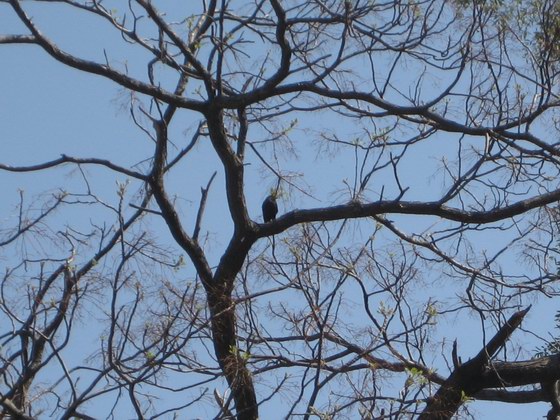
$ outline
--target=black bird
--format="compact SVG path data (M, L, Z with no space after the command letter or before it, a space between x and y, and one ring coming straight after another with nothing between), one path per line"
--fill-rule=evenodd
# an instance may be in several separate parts
M265 223L275 219L278 212L278 208L275 195L271 194L264 201L262 205L263 219Z

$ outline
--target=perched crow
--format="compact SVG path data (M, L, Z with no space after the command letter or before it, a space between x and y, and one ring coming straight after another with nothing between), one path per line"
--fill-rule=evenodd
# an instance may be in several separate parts
M265 223L275 219L278 212L278 208L275 195L270 194L264 201L262 205L263 219Z

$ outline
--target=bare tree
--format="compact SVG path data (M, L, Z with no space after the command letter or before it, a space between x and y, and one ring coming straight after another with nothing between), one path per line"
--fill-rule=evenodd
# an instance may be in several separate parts
M43 174L69 171L81 184L29 198L21 191L14 215L0 229L3 274L0 290L0 404L4 417L100 418L133 413L138 419L177 416L251 419L276 417L445 419L468 411L467 401L484 400L513 403L550 402L549 418L559 417L560 355L532 356L544 340L519 328L533 302L558 295L557 234L560 165L558 77L560 7L556 1L452 1L279 0L178 2L82 0L0 0L0 16L20 30L0 34L1 48L38 48L63 65L114 83L126 97L126 107L139 140L129 148L143 157L132 163L120 154L35 156L35 163L0 160L1 172ZM263 223L259 203L272 192L281 209L276 219ZM66 41L101 31L96 51L81 52ZM49 19L72 19L63 36L45 21ZM119 183L113 195L95 181L97 174ZM451 338L449 321L471 326L454 330ZM530 340L531 349L515 346L521 340ZM201 162L208 171L201 181Z

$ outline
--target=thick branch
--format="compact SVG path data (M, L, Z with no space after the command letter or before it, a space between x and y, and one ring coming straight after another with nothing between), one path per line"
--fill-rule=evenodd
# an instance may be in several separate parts
M260 225L257 236L262 237L280 233L297 224L321 221L330 221L375 216L383 214L403 214L435 216L454 221L473 224L488 224L523 214L529 211L555 202L560 200L560 188L507 206L488 210L466 210L450 207L437 202L399 201L380 201L369 203L352 202L338 206L301 210L294 210L283 215L272 222L265 225Z
M195 267L199 276L200 276L204 286L207 288L211 282L212 272L210 267L206 259L203 251L200 247L184 230L178 214L166 193L164 188L162 179L160 178L151 181L152 191L160 209L163 217L168 227L171 234L175 240L189 256Z
M466 397L471 397L484 388L514 385L497 370L497 365L489 366L489 360L506 342L515 329L519 326L530 308L512 314L508 321L503 325L489 342L475 357L464 364L457 367L429 401L419 419L421 420L450 419L465 401ZM489 384L494 379L495 383Z
M474 398L478 400L493 401L497 401L506 403L525 404L546 401L546 398L544 394L540 389L524 391L510 391L503 389L485 389L475 394Z
M226 182L226 191L229 208L235 227L236 231L245 231L250 224L250 220L247 211L244 194L244 172L243 163L230 146L224 127L223 112L219 109L212 108L206 115L211 142L219 157L224 167Z
M520 133L515 131L515 128L534 118L548 109L558 106L559 101L552 102L542 106L536 111L523 118L501 126L490 127L466 125L444 117L435 112L431 111L428 104L416 106L404 106L393 103L379 97L369 92L346 91L319 86L310 81L303 81L269 88L265 86L246 93L234 96L220 98L220 106L231 109L250 106L250 105L272 97L309 92L324 98L336 99L340 101L358 101L372 105L380 110L373 115L377 117L396 116L414 116L421 117L422 121L444 131L477 136L495 135L499 134L508 138L526 140L554 155L558 155L558 151L553 146L541 141L529 133L525 132Z
M489 388L505 386L509 387L536 384L558 380L560 379L560 354L556 355L543 357L526 361L508 362L495 362L482 373L479 378L483 388Z
M214 282L212 289L207 294L212 317L211 322L214 349L220 366L230 387L235 404L238 420L258 420L258 405L252 377L238 347L236 329L235 303L231 297L231 291L229 285L233 283L232 279L223 279L223 282Z

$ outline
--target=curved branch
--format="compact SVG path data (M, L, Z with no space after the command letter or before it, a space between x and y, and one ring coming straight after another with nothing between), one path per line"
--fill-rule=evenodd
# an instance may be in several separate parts
M9 2L21 20L31 32L35 39L35 43L39 44L46 52L59 62L82 71L99 75L112 80L122 86L134 91L146 94L168 103L172 103L178 106L201 112L205 107L204 102L188 99L169 92L157 86L137 80L115 70L108 65L104 65L91 61L78 58L61 50L38 30L22 8L19 0L10 0Z
M560 200L560 188L501 208L477 211L471 210L464 210L447 206L437 202L397 201L380 201L369 203L352 202L338 206L301 210L294 210L285 214L268 224L259 226L256 232L258 238L280 233L297 224L321 221L329 221L376 216L383 214L408 214L434 216L463 223L476 224L488 224L523 214L531 210Z
M276 27L276 39L281 50L281 58L280 65L276 73L270 77L262 87L262 89L267 90L275 86L283 80L288 75L290 68L290 61L292 53L291 49L285 36L286 35L287 25L286 15L284 10L278 0L270 0L270 1L278 20Z
M180 38L167 24L161 17L160 14L149 1L143 0L137 0L140 5L147 11L150 17L156 24L174 43L178 47L188 63L193 66L197 73L197 76L203 79L205 86L210 97L213 97L213 81L211 76L197 59L191 51L191 47L183 42Z
M67 163L84 164L91 164L104 166L112 170L143 181L146 181L147 177L144 175L138 172L130 170L115 164L108 160L95 158L78 158L72 157L62 154L60 158L39 164L27 166L15 166L0 164L0 170L3 170L11 172L30 172L48 169Z
M250 224L250 219L247 210L244 193L244 169L242 160L236 154L230 145L228 139L225 129L222 109L212 107L206 114L207 124L211 142L223 165L226 179L226 191L229 208L236 230L242 232L246 230Z
M353 100L367 103L379 108L379 112L371 113L372 116L380 117L393 116L417 116L422 118L425 123L448 132L459 133L477 136L492 135L496 138L497 133L508 138L526 140L537 145L552 154L559 155L558 150L551 146L539 140L534 136L526 132L506 131L521 126L545 111L559 105L560 100L543 105L536 111L530 114L530 118L526 116L504 125L495 127L475 126L466 125L444 117L430 110L429 105L409 106L398 105L367 92L336 90L318 86L313 81L303 81L266 89L262 87L240 95L220 98L220 105L229 109L245 107L263 100L278 96L308 92L316 94L322 97L347 101Z

